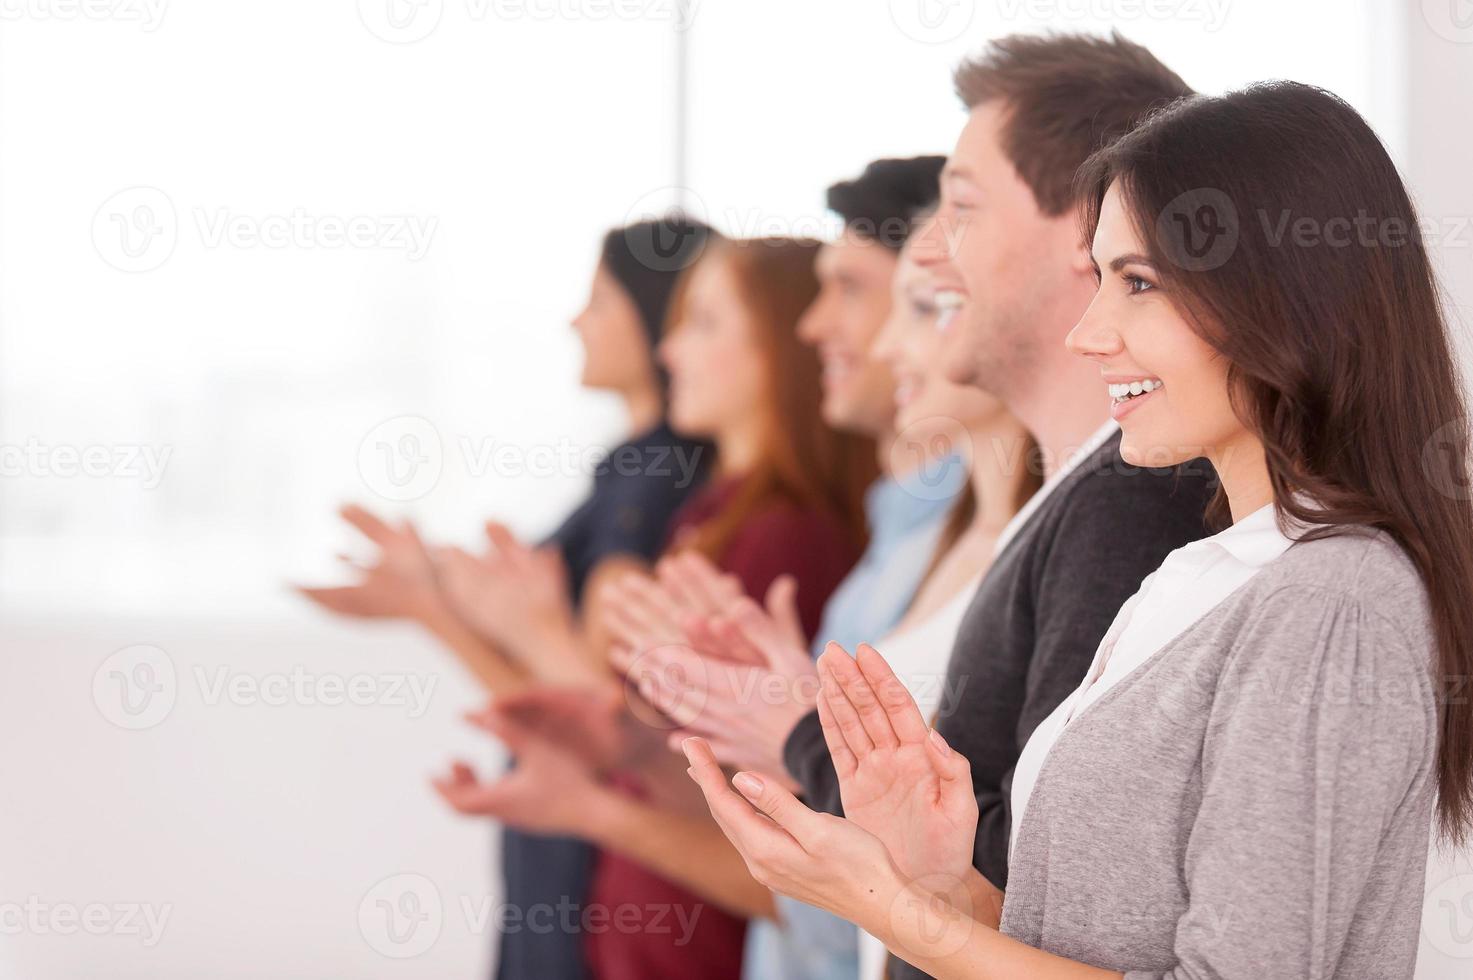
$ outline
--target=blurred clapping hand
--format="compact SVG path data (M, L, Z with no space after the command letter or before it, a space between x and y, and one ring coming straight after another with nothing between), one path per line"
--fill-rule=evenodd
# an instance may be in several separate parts
M504 526L490 521L485 525L487 546L479 556L458 548L445 548L436 554L436 569L439 585L451 610L480 637L500 649L538 678L553 683L583 684L599 682L607 673L596 667L581 642L569 592L568 579L560 554L553 548L532 548L522 543Z
M517 765L493 781L483 781L470 764L456 759L448 775L433 780L433 786L443 799L461 814L491 818L530 833L588 836L596 829L592 824L606 808L614 791L602 780L598 763L576 745L549 737L548 730L507 705L496 704L467 715L468 720L500 739L517 758Z
M667 739L675 751L690 734L704 736L720 763L778 774L790 786L782 761L782 746L797 721L814 708L819 687L816 669L807 651L796 605L796 584L787 575L773 581L762 606L745 596L735 578L721 573L698 553L688 552L660 563L654 576L628 577L618 584L617 610L609 615L615 640L610 659L642 697L679 726Z
M338 556L356 572L357 581L350 585L335 587L297 587L296 591L320 606L338 614L366 618L402 618L429 622L450 612L438 584L434 560L411 522L404 520L391 524L357 505L346 505L339 511L342 518L378 548L374 562L359 562L342 555Z

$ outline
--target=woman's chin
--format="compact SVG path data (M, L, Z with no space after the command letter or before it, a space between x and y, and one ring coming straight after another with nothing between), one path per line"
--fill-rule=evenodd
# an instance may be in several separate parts
M681 407L678 402L672 402L668 414L668 422L673 429L681 435L690 438L709 438L712 434L712 427L704 420L700 414Z
M1200 451L1184 452L1179 445L1173 445L1165 440L1149 438L1140 433L1133 434L1128 431L1123 431L1120 447L1120 455L1123 461L1133 466L1147 468L1161 468L1175 466L1201 455Z

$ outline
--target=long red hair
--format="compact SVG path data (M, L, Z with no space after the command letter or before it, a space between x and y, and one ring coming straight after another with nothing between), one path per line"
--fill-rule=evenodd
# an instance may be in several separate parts
M802 239L769 237L743 240L712 240L698 262L726 262L735 279L743 302L756 328L754 340L765 364L769 399L761 457L755 469L742 475L740 487L721 513L694 531L690 544L717 562L739 527L757 513L783 503L833 516L861 544L865 535L863 492L878 472L874 440L831 429L821 416L821 367L816 351L798 338L797 323L820 289L814 268L820 242Z

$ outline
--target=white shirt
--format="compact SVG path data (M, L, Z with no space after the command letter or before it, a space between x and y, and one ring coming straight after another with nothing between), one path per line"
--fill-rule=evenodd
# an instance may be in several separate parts
M1248 515L1218 534L1189 544L1172 551L1121 609L1100 644L1090 668L1080 686L1041 723L1026 743L1015 769L1011 792L1012 812L1011 841L1016 841L1022 817L1047 755L1068 724L1113 687L1252 578L1261 569L1282 555L1294 542L1277 527L1275 506L1271 503Z
M1119 428L1118 424L1112 419L1107 421L1064 461L1063 465L1050 476L1009 521L1000 533L994 547L994 556L999 555L1061 482L1077 468L1081 462L1101 447Z

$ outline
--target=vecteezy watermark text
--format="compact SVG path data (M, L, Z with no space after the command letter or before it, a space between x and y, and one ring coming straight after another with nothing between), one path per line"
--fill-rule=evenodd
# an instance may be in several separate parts
M438 675L403 672L355 672L348 674L309 670L300 664L284 671L244 672L223 664L210 668L196 664L186 677L193 679L193 693L205 707L349 707L400 708L411 720L424 716L439 681ZM105 719L122 728L137 731L154 727L170 716L179 699L181 676L169 654L155 645L139 644L113 652L99 666L93 675L92 694L95 705Z
M149 903L123 902L112 903L92 902L81 904L65 902L48 902L33 894L22 901L0 901L0 935L72 936L82 932L88 935L137 937L144 947L153 947L159 942L173 910L172 903L157 905Z
M426 256L438 228L439 217L413 214L351 214L317 213L300 206L281 212L247 212L224 206L210 207L195 206L188 211L198 243L205 249L377 250L404 253L408 261L418 261ZM172 256L180 238L181 217L171 197L160 188L140 185L119 190L100 205L93 217L91 236L98 255L109 264L123 272L146 272L160 267Z
M452 440L456 452L450 454L471 478L537 478L615 475L623 477L645 477L668 481L676 490L691 487L706 462L704 447L680 442L668 444L626 444L614 449L564 438L532 445L461 433ZM420 416L396 416L373 427L360 442L357 460L360 475L367 487L382 498L401 502L422 498L435 488L446 466L445 440L436 424Z
M24 444L0 443L0 477L74 478L79 476L93 478L138 479L146 490L155 489L162 480L172 453L172 446L156 446L136 444L50 445L30 436Z

